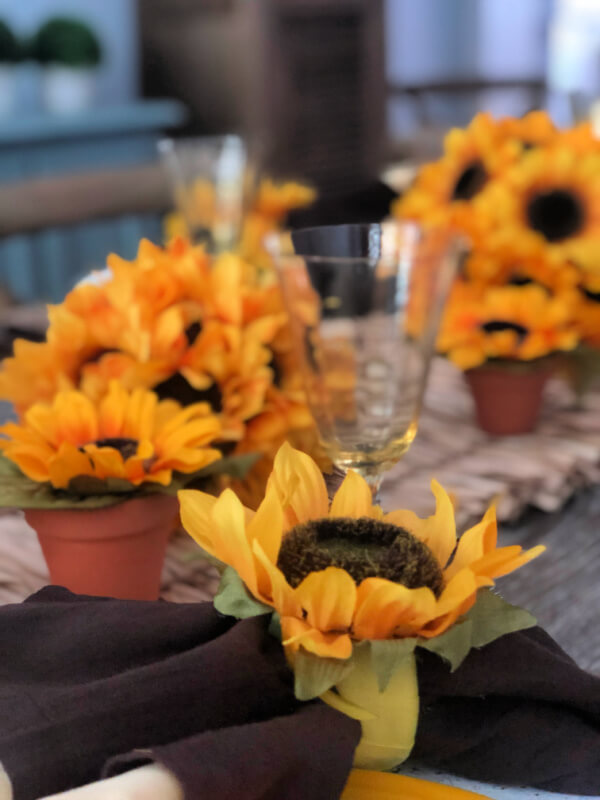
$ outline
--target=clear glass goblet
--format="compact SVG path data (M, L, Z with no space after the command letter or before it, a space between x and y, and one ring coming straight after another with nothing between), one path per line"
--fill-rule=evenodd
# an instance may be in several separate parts
M161 140L158 145L159 153L167 171L171 184L176 207L183 217L194 241L199 244L204 244L212 253L232 249L239 240L244 214L255 182L255 170L246 145L242 139L235 135L224 135Z
M407 451L416 435L418 420L442 310L462 252L462 243L444 230L426 230L413 223L392 221L380 224L341 225L299 230L289 234L269 236L266 243L277 267L295 341L298 364L303 374L307 398L324 448L338 471L355 470L366 479L376 500L382 477Z

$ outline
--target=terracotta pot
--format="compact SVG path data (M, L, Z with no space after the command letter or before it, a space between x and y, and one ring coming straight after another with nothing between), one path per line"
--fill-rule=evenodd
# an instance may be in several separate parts
M63 586L76 593L125 599L154 600L158 598L161 574L168 538L173 530L178 511L177 498L165 495L155 495L133 499L111 507L88 510L25 510L26 521L36 531L49 571L52 584Z
M495 435L512 435L528 433L535 428L541 407L544 388L548 379L552 373L552 369L536 369L526 372L513 372L500 368L485 366L465 372L465 377L469 385L474 399L477 422L485 432Z

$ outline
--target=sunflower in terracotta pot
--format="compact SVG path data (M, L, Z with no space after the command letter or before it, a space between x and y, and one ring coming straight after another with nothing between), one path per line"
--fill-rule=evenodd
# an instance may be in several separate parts
M488 114L479 114L465 130L455 129L445 137L443 158L421 169L414 184L391 209L396 215L417 220L424 225L449 225L464 235L469 247L446 307L437 344L438 350L464 371L474 397L478 422L483 429L494 434L524 433L536 426L544 385L563 352L587 353L588 344L578 347L579 341L596 337L594 288L600 270L600 145L589 123L564 131L557 130L545 112L532 112L521 119L509 118L495 120Z
M177 517L176 491L198 477L206 478L228 468L214 442L221 436L221 424L206 402L183 408L174 400L159 400L156 394L141 388L129 391L117 381L110 382L107 393L96 401L76 390L59 391L51 401L31 404L19 422L9 422L0 427L0 504L25 509L25 518L37 532L53 581L76 592L156 600L167 541L174 528Z
M458 282L453 289L443 320L437 344L438 350L463 371L473 393L478 423L483 430L496 435L526 433L534 428L539 414L544 387L556 366L556 354L575 349L579 339L573 317L571 293L553 294L537 283L527 282L522 285L480 286L466 282Z
M284 444L276 456L264 499L255 513L244 507L234 493L227 489L219 498L187 489L179 493L183 526L204 550L227 565L215 605L220 612L238 617L273 614L271 630L280 637L295 678L295 693L303 701L317 697L361 722L363 736L355 754L355 766L370 769L389 769L405 760L413 747L419 709L415 648L425 648L441 656L456 670L472 646L480 647L509 631L531 626L532 616L505 603L489 591L497 579L537 557L545 548L497 547L495 510L492 506L479 523L457 539L452 501L441 486L432 482L437 511L426 520L405 509L385 513L372 502L372 493L363 478L350 471L330 504L322 473L310 457ZM460 624L465 637L449 635Z

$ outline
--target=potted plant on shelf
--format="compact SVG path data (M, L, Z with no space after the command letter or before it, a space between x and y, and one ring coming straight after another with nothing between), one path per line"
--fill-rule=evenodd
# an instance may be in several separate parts
M0 19L0 115L5 115L10 113L14 110L16 77L16 65L21 59L22 51L19 41L7 23Z
M537 111L520 118L494 119L488 114L478 114L465 130L454 129L445 137L443 158L422 168L407 193L394 204L393 214L429 225L449 225L463 234L469 242L469 251L447 305L438 340L438 349L462 369L474 394L479 425L496 434L525 432L535 426L544 384L557 362L555 355L567 351L570 364L599 339L597 286L600 256L600 145L589 122L567 130L557 130L546 113Z
M44 107L51 113L68 113L80 111L88 108L93 104L98 66L101 61L102 51L98 38L89 26L76 19L57 17L46 21L37 32L32 41L31 56L42 65L42 96Z

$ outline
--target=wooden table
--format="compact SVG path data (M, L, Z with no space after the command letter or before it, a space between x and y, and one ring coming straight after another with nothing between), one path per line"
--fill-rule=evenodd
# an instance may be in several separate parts
M501 592L507 601L525 607L537 616L538 621L577 662L581 667L600 675L600 486L575 496L561 512L550 514L531 512L516 524L502 526L501 544L520 544L527 548L541 543L549 549L535 561L513 574L499 580Z

